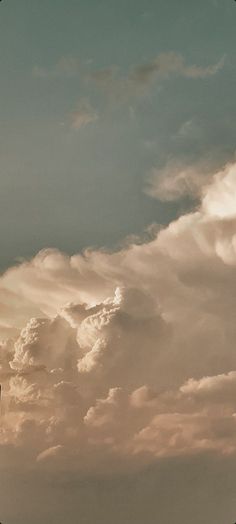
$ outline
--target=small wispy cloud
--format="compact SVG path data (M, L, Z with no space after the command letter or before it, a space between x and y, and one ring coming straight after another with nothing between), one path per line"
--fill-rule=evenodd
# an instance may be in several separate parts
M203 187L208 184L211 177L211 173L205 164L201 162L193 164L186 162L178 162L170 159L163 168L157 168L155 167L150 171L147 184L145 188L145 193L153 198L167 202L176 201L187 196L194 198L199 198Z
M130 68L126 75L121 75L118 66L113 66L93 72L89 77L96 86L108 94L120 99L145 94L153 82L163 79L167 79L171 76L180 76L191 79L204 79L215 75L224 65L225 57L221 58L217 63L205 67L197 65L188 65L181 54L173 52L159 54L154 60Z
M89 99L83 99L78 103L77 108L71 115L71 127L76 130L77 130L85 126L98 120L98 114L94 108L93 108L88 100Z

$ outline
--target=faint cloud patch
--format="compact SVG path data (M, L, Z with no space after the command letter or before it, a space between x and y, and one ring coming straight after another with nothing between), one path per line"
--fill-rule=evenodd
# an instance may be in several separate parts
M41 67L37 65L33 67L32 73L34 77L44 79L60 77L73 77L77 75L79 71L80 67L80 62L77 58L70 56L64 56L59 59L59 61L50 68Z
M211 176L208 171L205 165L200 164L191 165L193 164L186 164L170 160L163 168L153 168L149 175L147 185L145 189L145 193L152 197L162 201L175 201L187 196L194 198L199 198L201 195L203 187L208 184Z
M95 109L91 106L90 102L86 99L82 99L79 103L76 110L71 114L71 127L75 130L77 130L85 126L98 120L98 115Z
M187 139L189 138L193 139L197 139L202 136L202 131L200 127L197 122L193 119L184 122L180 127L175 136L175 138L180 139Z
M224 64L225 58L221 58L217 63L205 67L196 65L190 65L186 64L184 58L181 54L173 52L159 54L154 60L130 68L126 75L121 75L118 66L113 66L96 71L91 73L88 77L98 88L102 90L111 97L119 100L124 101L133 96L141 96L145 94L155 80L166 79L173 75L193 79L204 79L213 76L218 73Z

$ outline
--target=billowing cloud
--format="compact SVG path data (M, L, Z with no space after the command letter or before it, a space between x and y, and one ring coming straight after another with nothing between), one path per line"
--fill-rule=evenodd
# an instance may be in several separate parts
M115 468L136 467L164 457L212 452L223 454L235 454L236 414L235 392L236 388L235 326L236 208L235 203L236 181L236 165L228 165L220 172L215 174L202 190L202 201L197 210L183 216L160 231L153 240L142 244L131 244L118 252L90 251L70 257L56 250L43 250L34 258L9 269L0 277L0 308L3 313L0 371L2 387L2 421L0 433L0 450L4 458L4 468L13 463L32 468L59 468L83 471L101 471L111 466Z

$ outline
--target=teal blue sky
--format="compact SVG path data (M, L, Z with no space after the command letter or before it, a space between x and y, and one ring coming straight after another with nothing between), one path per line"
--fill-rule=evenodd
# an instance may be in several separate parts
M165 203L149 197L144 191L148 174L153 167L161 168L170 160L189 164L206 163L208 168L220 166L234 155L236 126L235 119L235 28L236 6L234 1L206 0L193 1L157 0L106 0L102 1L62 0L53 1L43 0L3 0L0 12L1 97L0 106L0 209L1 267L5 267L19 257L31 256L41 248L52 246L74 253L87 246L114 246L128 235L139 234L151 223L167 223L188 205L185 201ZM224 63L216 74L190 78L180 74L161 75L147 82L144 92L137 89L134 82L121 88L119 82L122 78L127 80L134 69L145 64L151 64L160 53L180 53L186 65L206 68L218 63L224 58ZM104 69L116 79L111 86L101 86L96 75ZM195 133L181 135L181 130L188 121L194 124ZM80 111L90 113L90 122L75 121Z

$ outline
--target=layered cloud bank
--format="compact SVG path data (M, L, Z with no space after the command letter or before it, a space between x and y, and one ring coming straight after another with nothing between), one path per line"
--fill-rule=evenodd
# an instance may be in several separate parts
M209 451L225 454L236 453L236 357L235 350L236 328L235 320L236 294L235 274L236 262L236 165L230 165L214 176L211 185L203 189L201 207L192 213L183 216L163 230L149 243L129 246L118 252L89 251L70 257L56 250L41 251L35 258L10 269L0 277L1 344L1 363L0 374L2 386L0 453L3 467L10 467L18 463L30 468L52 467L67 468L83 471L99 471L108 469L112 465L117 468L136 467L160 457L201 453Z

